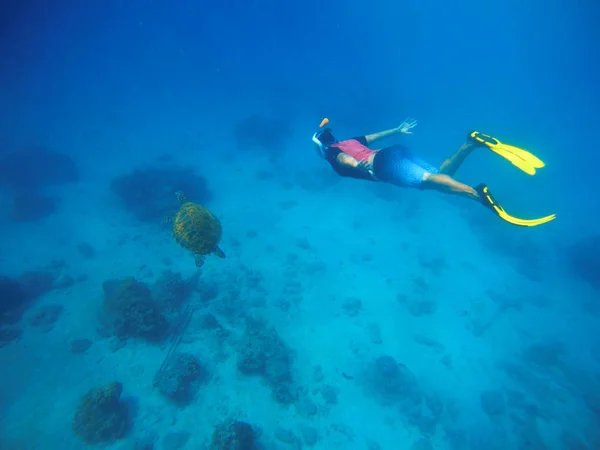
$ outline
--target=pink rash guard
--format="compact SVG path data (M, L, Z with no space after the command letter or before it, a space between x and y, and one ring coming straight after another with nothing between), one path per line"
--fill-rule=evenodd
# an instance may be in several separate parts
M370 149L355 139L350 139L348 140L342 141L331 145L330 147L337 148L345 154L352 157L360 162L368 159L371 155L375 154L379 150L374 150Z

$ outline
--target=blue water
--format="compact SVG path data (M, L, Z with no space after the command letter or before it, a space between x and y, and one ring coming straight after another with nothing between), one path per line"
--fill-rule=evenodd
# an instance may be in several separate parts
M188 1L20 2L9 0L0 5L0 450L9 449L239 449L600 449L600 245L596 134L600 118L599 9L595 2L530 1L480 2L290 2L226 0L212 4ZM485 181L509 213L529 219L555 213L558 219L541 227L521 228L505 223L475 202L441 193L341 178L313 150L311 137L326 116L340 139L393 128L408 116L419 120L413 135L392 137L382 145L402 144L432 164L441 164L474 128L534 152L547 166L530 177L485 148L472 153L455 178L471 186ZM215 214L223 227L219 245L227 257L207 254L201 267L170 233L179 190Z

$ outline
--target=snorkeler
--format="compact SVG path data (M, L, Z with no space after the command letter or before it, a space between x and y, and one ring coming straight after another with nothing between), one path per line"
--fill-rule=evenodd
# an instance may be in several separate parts
M357 137L342 141L338 141L330 128L323 129L314 134L312 139L321 157L328 161L335 171L341 176L367 180L385 182L404 187L412 187L422 189L431 189L472 199L484 205L505 221L515 225L531 227L546 223L555 219L555 214L536 219L520 219L508 214L495 199L485 184L472 187L455 180L453 176L467 157L477 148L487 148L500 155L525 172L531 175L535 174L536 169L544 167L544 163L532 154L522 149L502 143L491 136L475 131L469 134L466 142L438 168L416 157L406 148L400 145L396 145L376 150L369 148L370 145L384 138L399 134L413 134L410 130L418 124L415 119L407 119L396 128L364 136ZM330 122L327 118L321 122L320 129Z

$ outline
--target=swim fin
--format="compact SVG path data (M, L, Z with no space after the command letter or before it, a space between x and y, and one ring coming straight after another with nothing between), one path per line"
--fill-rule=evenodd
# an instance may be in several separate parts
M469 134L468 138L472 141L486 146L491 150L506 159L514 165L529 175L533 175L536 173L536 169L542 168L546 165L541 160L531 153L527 151L514 146L502 143L497 139L489 135L475 131L474 131Z
M520 219L512 216L507 213L502 206L498 203L489 190L489 189L485 184L481 184L474 188L480 196L482 204L493 211L498 216L505 221L518 226L531 227L541 225L549 222L555 219L557 215L553 214L537 219Z

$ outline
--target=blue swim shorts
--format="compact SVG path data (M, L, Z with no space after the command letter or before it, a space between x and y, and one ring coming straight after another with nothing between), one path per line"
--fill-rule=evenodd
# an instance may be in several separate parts
M405 147L399 145L385 148L376 153L373 163L373 171L376 178L382 181L404 187L420 187L426 173L439 173L439 169L421 159L416 157Z

